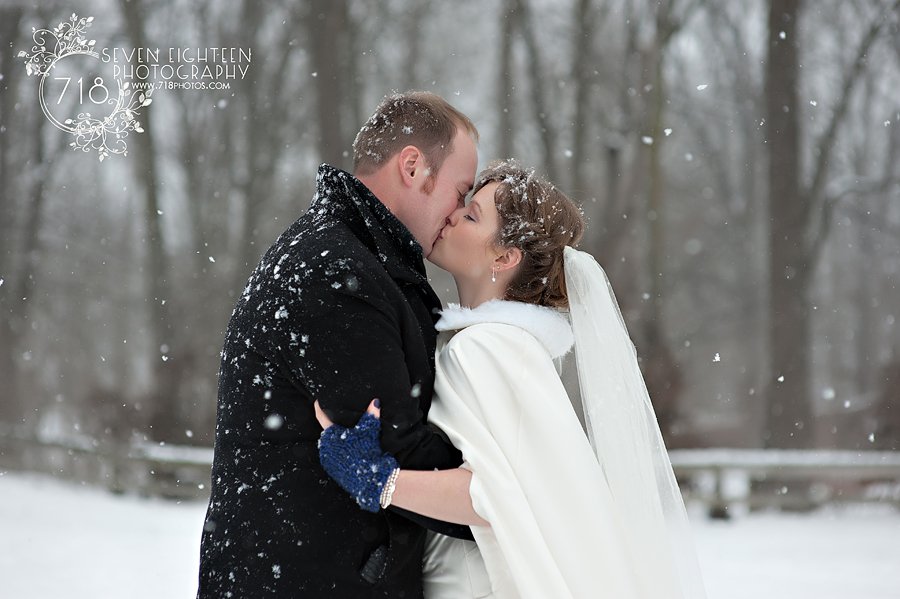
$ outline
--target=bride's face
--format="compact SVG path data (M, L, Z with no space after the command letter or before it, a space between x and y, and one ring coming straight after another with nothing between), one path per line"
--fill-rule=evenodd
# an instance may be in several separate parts
M495 204L494 195L499 183L491 182L480 189L471 199L467 205L457 209L449 216L443 229L437 239L429 256L429 261L449 272L457 279L479 280L490 279L494 261L498 254L498 249L495 244L500 226L500 217Z

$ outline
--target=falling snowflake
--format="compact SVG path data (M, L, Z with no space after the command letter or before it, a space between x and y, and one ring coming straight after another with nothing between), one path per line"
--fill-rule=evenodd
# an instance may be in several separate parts
M272 413L265 418L264 425L268 430L278 430L282 427L284 420L281 415L276 413Z

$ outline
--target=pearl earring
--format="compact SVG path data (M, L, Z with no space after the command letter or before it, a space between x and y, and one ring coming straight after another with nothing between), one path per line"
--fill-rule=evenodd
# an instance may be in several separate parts
M491 278L492 282L496 282L496 270L492 269L492 276Z

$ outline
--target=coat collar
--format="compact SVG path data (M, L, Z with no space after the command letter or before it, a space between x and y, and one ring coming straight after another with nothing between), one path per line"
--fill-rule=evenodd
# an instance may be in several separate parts
M561 312L551 308L528 303L502 300L492 300L473 308L462 307L456 304L451 304L441 312L441 317L435 326L438 331L449 331L460 330L472 325L486 323L496 323L507 324L519 327L530 333L542 343L554 359L566 354L575 342L571 327L567 319Z
M327 164L323 164L317 169L316 192L309 209L317 223L328 218L336 218L347 225L353 232L377 257L394 280L427 285L427 277L424 265L422 249L412 234L364 184L351 174Z

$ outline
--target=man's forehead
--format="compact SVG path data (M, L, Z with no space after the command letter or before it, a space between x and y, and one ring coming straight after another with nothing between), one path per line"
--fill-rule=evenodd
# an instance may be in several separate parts
M445 161L453 181L458 187L470 190L474 185L477 168L477 147L475 142L466 131L458 128L452 149Z
M471 160L474 164L472 166L474 170L477 165L477 158L478 150L476 141L465 131L461 129L457 129L456 135L454 139L453 148L453 153L458 155L459 159L467 161Z

